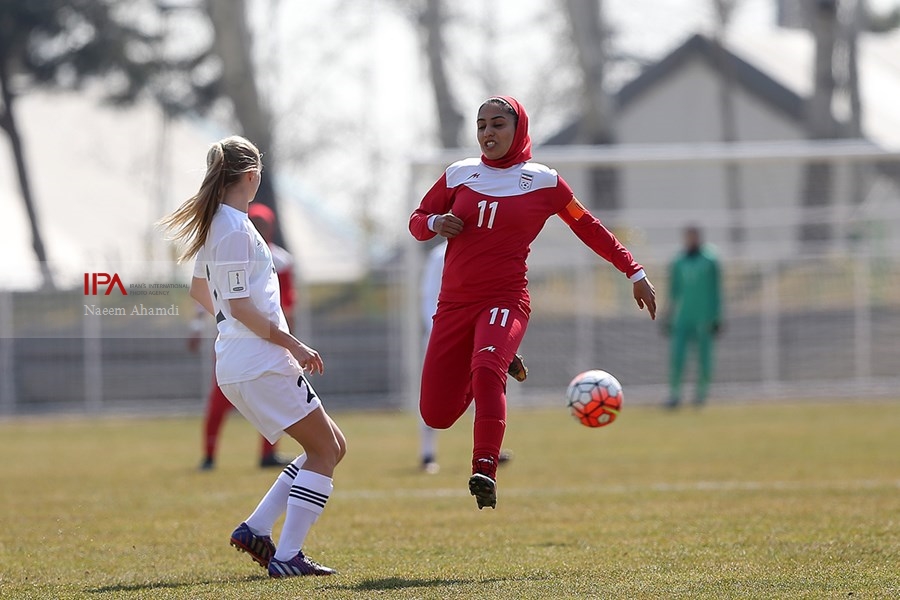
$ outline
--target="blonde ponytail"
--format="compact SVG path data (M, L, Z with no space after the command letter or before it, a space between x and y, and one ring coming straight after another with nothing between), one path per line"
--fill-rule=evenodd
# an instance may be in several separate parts
M213 218L224 196L225 189L243 174L261 167L260 153L252 143L240 136L232 136L212 145L207 154L207 169L206 174L198 192L179 206L176 210L159 221L159 225L167 231L167 238L174 241L184 249L178 259L179 263L189 260L196 255L205 242L211 226Z

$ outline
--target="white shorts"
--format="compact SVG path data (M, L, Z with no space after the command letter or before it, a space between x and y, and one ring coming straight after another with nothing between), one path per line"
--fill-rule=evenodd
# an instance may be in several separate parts
M303 375L291 376L275 373L267 373L255 379L247 381L219 385L220 389L228 399L240 412L270 443L274 443L283 435L286 428L301 420L321 406L321 402L315 391Z

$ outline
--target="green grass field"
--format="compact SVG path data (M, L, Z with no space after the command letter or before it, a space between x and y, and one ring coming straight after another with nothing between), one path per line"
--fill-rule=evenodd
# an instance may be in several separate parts
M255 468L257 438L245 421L233 416L226 428L217 471L198 473L199 419L37 419L0 422L0 502L0 597L4 598L516 598L900 598L900 402L713 407L670 414L655 409L627 407L615 425L595 431L580 427L562 409L512 412L506 441L516 459L501 471L498 510L478 511L465 489L471 429L467 418L440 438L441 473L430 477L417 471L417 430L413 416L392 414L335 414L349 438L349 455L339 469L333 499L306 544L311 556L340 570L334 578L269 580L258 566L228 546L228 533L253 507L276 473ZM294 442L282 442L282 450L294 452Z

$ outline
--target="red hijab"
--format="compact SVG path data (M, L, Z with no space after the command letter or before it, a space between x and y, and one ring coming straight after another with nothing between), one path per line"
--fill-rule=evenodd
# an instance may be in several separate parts
M495 160L489 159L482 154L481 159L484 164L494 168L505 169L517 164L528 161L532 158L531 145L531 139L528 130L528 116L524 107L514 98L510 96L493 96L507 102L513 109L517 116L516 128L511 146L502 158Z

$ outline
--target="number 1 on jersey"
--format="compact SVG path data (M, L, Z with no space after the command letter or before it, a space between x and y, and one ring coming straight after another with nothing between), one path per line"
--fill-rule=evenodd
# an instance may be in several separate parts
M477 203L479 210L479 214L477 226L482 227L484 223L484 218L487 207L490 209L490 213L487 224L487 228L491 229L493 225L499 201L494 201L489 204L485 199Z
M490 309L491 317L489 322L490 326L496 324L498 315L501 314L500 323L501 328L506 326L510 310L505 308L501 309L499 307L495 307Z

